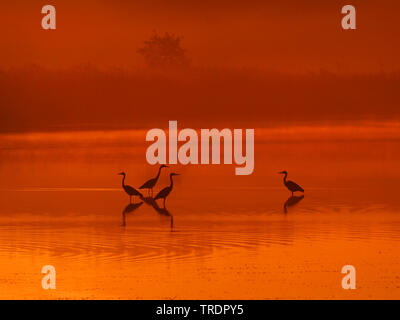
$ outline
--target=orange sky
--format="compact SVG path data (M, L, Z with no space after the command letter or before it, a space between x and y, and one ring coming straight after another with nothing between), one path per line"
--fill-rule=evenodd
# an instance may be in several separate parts
M22 67L0 73L0 132L19 131L116 128L136 128L165 127L170 119L175 119L185 127L240 126L263 127L278 123L298 123L319 124L327 122L390 121L399 120L400 45L398 39L400 28L398 21L400 2L396 0L371 1L351 1L357 11L357 30L343 30L341 26L341 7L349 2L328 0L236 1L185 1L181 0L157 1L64 0L51 2L57 10L57 30L43 30L41 26L41 8L46 3L36 0L6 1L0 2L0 27L2 31L0 46L0 70L16 67ZM153 29L160 33L169 32L184 37L182 44L194 66L206 68L188 68L185 73L168 75L168 79L143 67L144 61L137 51L152 34ZM132 71L124 74L109 67L122 67ZM32 63L51 69L36 68Z
M400 3L395 0L374 1L370 0L350 1L357 8L357 31L345 31L341 29L341 9L348 1L287 0L275 1L183 1L179 0L161 1L112 1L76 0L50 1L57 9L57 31L46 31L41 28L41 7L48 2L33 0L10 1L5 0L0 3L0 25L2 32L0 47L0 68L34 63L50 67L65 67L87 63L102 67L117 66L133 67L144 63L136 51L143 41L149 37L154 29L160 32L172 32L184 37L183 43L195 65L259 67L287 72L300 72L324 69L336 72L362 72L391 71L400 69L400 46L398 40L400 29L398 18Z

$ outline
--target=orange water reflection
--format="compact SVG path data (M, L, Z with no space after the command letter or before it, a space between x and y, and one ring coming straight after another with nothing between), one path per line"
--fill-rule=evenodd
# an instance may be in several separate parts
M256 157L254 174L246 177L236 177L232 166L180 166L170 169L182 173L168 201L167 213L146 203L128 208L129 200L120 188L120 177L115 174L123 169L128 173L127 182L136 187L153 175L157 169L145 163L145 132L90 132L0 136L0 203L0 298L49 298L140 299L163 298L180 299L349 298L400 298L400 259L397 254L400 237L399 201L396 186L399 180L399 135L396 124L362 126L359 130L340 127L321 127L256 129ZM301 184L306 190L304 199L292 201L277 172L285 169L289 172L289 178ZM47 292L41 288L41 266L52 263L57 269L57 290ZM341 267L348 263L357 268L357 289L349 292L341 288ZM166 172L160 179L157 190L169 184Z

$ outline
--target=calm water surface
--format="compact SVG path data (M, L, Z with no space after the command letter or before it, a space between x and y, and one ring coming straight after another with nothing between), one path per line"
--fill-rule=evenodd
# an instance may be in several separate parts
M123 169L127 172L127 183L136 187L155 174L156 168L145 164L144 132L112 132L6 135L1 137L0 166L0 289L0 298L111 299L214 299L350 298L400 298L399 242L400 238L400 202L396 188L399 178L399 139L388 125L382 131L380 127L350 132L345 128L304 129L304 139L295 138L290 130L283 131L263 129L256 139L256 169L251 177L235 177L233 166L177 166L164 172L156 189L160 189L168 184L167 172L175 171L181 173L167 202L167 210L156 210L147 202L128 208L129 200L120 187L121 177L116 174ZM291 199L276 171L289 170L289 177L307 189L304 198ZM41 267L48 264L55 265L57 273L57 289L46 291L41 288ZM341 267L347 264L355 265L357 272L357 290L341 289Z

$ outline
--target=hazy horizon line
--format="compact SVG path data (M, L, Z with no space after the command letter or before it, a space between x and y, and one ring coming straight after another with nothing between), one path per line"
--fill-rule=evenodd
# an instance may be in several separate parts
M327 68L323 67L317 68L310 68L309 70L297 71L280 70L267 67L258 66L232 65L214 65L210 64L198 65L192 65L182 68L167 67L163 68L156 68L143 65L102 65L94 64L89 61L77 64L73 64L66 66L50 66L33 62L10 66L0 66L0 74L18 71L39 71L52 73L96 71L102 73L113 73L117 74L123 72L128 74L143 73L147 73L150 75L157 75L180 74L193 71L201 72L212 71L249 72L257 73L262 75L287 76L317 76L322 75L343 76L347 77L356 76L400 76L400 68L389 70L382 69L378 70L367 70L363 71L349 70L345 70L338 68Z

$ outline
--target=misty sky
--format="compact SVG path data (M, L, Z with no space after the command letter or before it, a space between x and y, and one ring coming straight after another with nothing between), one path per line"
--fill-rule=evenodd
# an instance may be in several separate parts
M2 31L0 47L0 67L11 67L34 63L49 67L67 67L88 63L101 67L115 66L132 67L143 65L143 59L135 52L154 30L160 33L171 32L184 37L183 44L194 64L201 66L213 66L256 67L287 72L301 72L325 70L337 72L362 72L391 71L400 69L400 46L398 42L400 27L398 20L400 2L394 0L372 1L350 1L357 8L357 31L345 31L341 29L341 7L350 2L332 0L320 1L315 0L245 1L113 1L73 0L53 1L57 11L57 31L46 31L41 28L41 8L44 1L30 0L15 1L3 0L0 4L0 24Z

